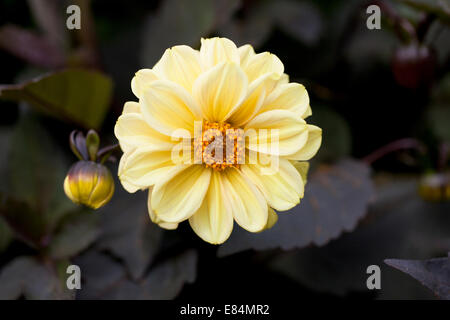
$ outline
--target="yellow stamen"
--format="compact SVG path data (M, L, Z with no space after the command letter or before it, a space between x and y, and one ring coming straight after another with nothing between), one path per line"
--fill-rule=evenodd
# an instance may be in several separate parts
M243 163L244 155L244 146L243 141L244 137L243 130L238 128L234 128L228 123L221 123L204 121L202 127L202 134L196 138L195 145L200 147L195 148L196 155L199 160L201 156L202 162L206 166L218 171L222 171L229 167L239 168L240 164ZM214 150L209 153L204 150L217 139L222 138L222 143L218 145L222 147L222 157L218 161ZM232 153L230 150L227 158L227 147L232 149Z

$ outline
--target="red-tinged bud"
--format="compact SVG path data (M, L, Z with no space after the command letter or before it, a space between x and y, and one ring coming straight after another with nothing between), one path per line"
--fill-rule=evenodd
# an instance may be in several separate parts
M414 89L421 87L428 87L433 81L437 60L435 51L430 47L423 45L419 45L414 43L399 48L395 51L392 63L392 69L396 80L398 84L404 87Z

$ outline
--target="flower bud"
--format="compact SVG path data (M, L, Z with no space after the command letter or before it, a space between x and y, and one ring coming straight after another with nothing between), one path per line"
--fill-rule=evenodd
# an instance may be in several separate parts
M86 161L82 160L75 163L70 169L64 181L64 189L66 194L73 202L85 205L93 209L97 209L106 204L111 198L114 192L114 180L109 170L101 164L90 161Z
M416 89L422 86L426 87L430 85L433 79L436 67L436 53L432 48L425 46L421 46L414 44L398 48L395 52L392 63L392 69L396 80L398 84L404 87L412 89Z
M419 194L424 200L432 202L441 202L450 201L450 173L436 173L432 174L428 174L422 177L419 183Z

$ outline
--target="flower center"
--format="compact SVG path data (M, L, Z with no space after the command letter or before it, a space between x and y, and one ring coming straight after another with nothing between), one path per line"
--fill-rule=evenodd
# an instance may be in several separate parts
M205 120L202 125L202 134L196 137L196 144L197 148L195 148L196 156L199 160L201 158L206 167L210 167L218 171L222 171L229 167L234 167L238 168L244 161L245 150L244 141L244 130L239 128L234 128L228 123L209 122Z

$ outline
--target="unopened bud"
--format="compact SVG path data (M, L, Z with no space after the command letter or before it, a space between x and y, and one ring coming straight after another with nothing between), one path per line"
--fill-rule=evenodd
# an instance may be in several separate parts
M82 160L75 163L70 169L64 181L64 189L66 194L73 202L85 205L94 209L98 209L107 203L111 198L114 192L114 180L109 170L104 165L91 161Z
M395 52L392 63L392 69L397 83L404 87L414 89L418 88L422 86L427 87L431 84L434 76L436 65L436 52L431 48L423 45L411 44L409 45L398 48Z
M427 201L436 202L441 202L450 201L450 173L435 173L433 174L428 174L422 177L419 183L419 193L422 198Z

